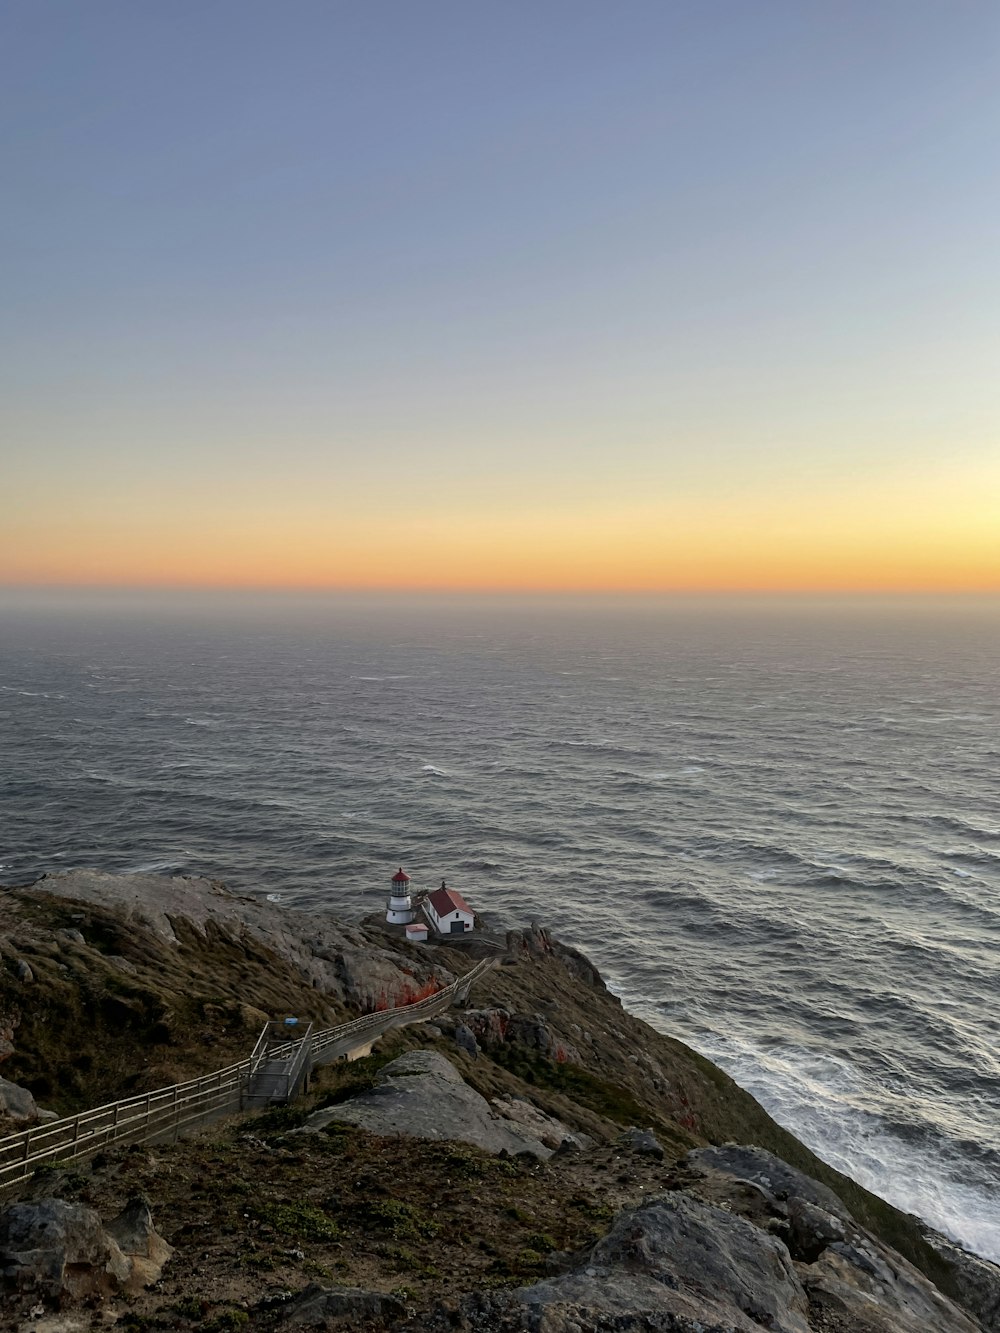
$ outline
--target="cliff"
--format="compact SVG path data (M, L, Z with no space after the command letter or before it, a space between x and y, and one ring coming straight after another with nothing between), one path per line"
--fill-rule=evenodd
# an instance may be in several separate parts
M391 1034L368 1059L322 1069L310 1094L292 1106L232 1118L177 1144L108 1149L90 1163L39 1173L20 1202L0 1213L0 1261L7 1289L3 1327L69 1329L117 1323L126 1328L336 1327L361 1329L722 1330L782 1329L789 1333L961 1333L1000 1326L1000 1275L992 1266L927 1239L921 1225L823 1164L708 1060L627 1014L585 957L534 927L511 935L464 1010ZM374 922L356 926L239 897L210 881L74 871L0 897L0 1052L16 1122L31 1114L23 1095L59 1114L201 1073L246 1056L265 1017L292 1014L327 1025L383 1004L403 1003L469 969L465 948L409 945ZM153 1219L128 1251L110 1230L147 1201ZM145 1246L167 1257L152 1288L134 1278L148 1261ZM17 1256L37 1252L46 1235L46 1280ZM111 1249L123 1278L108 1278Z

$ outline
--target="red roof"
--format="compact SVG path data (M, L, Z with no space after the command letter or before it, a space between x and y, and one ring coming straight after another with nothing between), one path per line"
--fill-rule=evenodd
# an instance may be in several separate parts
M472 910L458 892L452 889L442 888L430 894L428 900L436 915L441 918L458 909L473 916Z
M400 867L396 874L393 875L391 883L401 883L410 881L410 877L405 873L401 867Z

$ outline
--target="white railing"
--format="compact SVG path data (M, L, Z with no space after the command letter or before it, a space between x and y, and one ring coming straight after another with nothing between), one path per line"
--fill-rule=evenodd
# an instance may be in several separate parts
M287 1095L294 1095L308 1063L324 1063L372 1041L391 1028L423 1020L446 1007L497 962L487 958L447 987L410 1005L378 1011L270 1049L267 1044L269 1024L260 1035L250 1058L202 1077L101 1106L76 1115L30 1128L0 1139L0 1197L26 1180L41 1166L88 1157L111 1143L146 1142L179 1137L182 1132L242 1108L251 1081L266 1060L296 1053L288 1072Z
M111 1144L153 1140L163 1137L176 1137L187 1128L240 1107L241 1094L249 1074L250 1061L244 1061L200 1078L95 1108L74 1116L37 1126L0 1140L0 1194L24 1180L42 1165L84 1158Z

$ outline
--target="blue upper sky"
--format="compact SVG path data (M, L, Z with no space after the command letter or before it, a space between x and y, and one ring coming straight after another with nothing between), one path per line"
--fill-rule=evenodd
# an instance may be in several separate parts
M527 489L545 506L744 494L765 483L809 495L860 473L885 486L901 467L934 466L944 449L975 472L997 447L1000 6L990 3L895 0L496 3L173 0L165 4L22 0L0 16L2 151L0 383L15 486L27 507L72 493L100 508L111 484L121 505L186 494L192 477L218 503L237 469L296 504L289 477L329 491L335 512L376 513L387 484L439 514L516 504Z

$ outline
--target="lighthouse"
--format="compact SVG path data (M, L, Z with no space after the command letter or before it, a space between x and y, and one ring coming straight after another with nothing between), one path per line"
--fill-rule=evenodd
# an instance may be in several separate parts
M415 913L412 904L410 892L410 878L401 868L392 876L390 893L386 914L386 921L391 924L406 925L414 921Z

